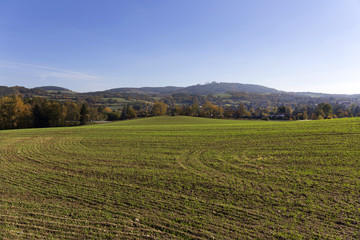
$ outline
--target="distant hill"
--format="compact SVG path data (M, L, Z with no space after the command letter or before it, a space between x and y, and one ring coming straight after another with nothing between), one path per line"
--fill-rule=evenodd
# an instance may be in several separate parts
M67 94L66 98L77 96L84 96L89 95L93 96L105 94L123 94L121 93L131 94L157 95L161 97L176 93L184 93L194 95L202 95L230 93L235 93L268 94L286 94L294 96L298 96L314 98L333 98L356 99L360 99L360 94L349 95L341 94L330 94L310 92L287 92L259 85L251 84L216 82L194 85L186 87L180 87L172 86L160 87L120 88L116 88L104 91L82 93L78 93L66 88L55 86L44 86L33 88L27 88L20 86L15 86L11 87L5 86L0 86L0 96L15 95L20 94L28 97L37 96L42 96L51 97L51 94L59 92L62 94Z
M209 94L219 94L229 92L238 92L259 93L279 93L283 92L272 88L265 87L260 85L249 84L235 83L229 83L221 82L219 83L213 82L211 83L205 84L201 85L201 84L186 87L178 91L179 92L184 92L192 94L206 95Z
M20 93L18 89L18 87L14 87L0 86L0 96L16 95Z
M39 90L52 91L66 91L71 92L71 90L64 88L56 86L43 86L41 87L37 87L32 89L37 90L41 89Z
M20 86L6 87L8 86L0 86L0 96L18 95L20 94L23 95L36 94L44 92L42 89L38 89L36 90L27 88Z
M337 98L359 98L360 96L360 94L351 94L353 95L345 94L329 94L325 93L307 92L286 92L289 94L300 96L305 96L315 98L332 98L330 97Z
M166 94L175 92L184 88L181 87L167 86L165 87L150 87L132 88L118 88L107 90L110 92L129 93L136 93L155 94Z
M107 90L110 92L138 93L153 94L151 93L164 94L169 94L173 93L182 92L192 94L202 95L215 94L219 94L227 92L238 92L261 93L279 93L283 92L272 88L265 87L260 85L249 84L233 83L229 83L221 82L219 83L213 82L206 84L201 84L185 87L176 87L172 86L162 87L153 87L131 88L119 88Z
M15 86L11 87L5 86L0 86L0 97L4 96L15 95L21 95L32 98L32 97L36 96L37 97L48 97L55 92L61 92L61 94L68 94L73 95L77 94L77 93L65 88L54 86L47 86L32 88L28 88L21 86Z

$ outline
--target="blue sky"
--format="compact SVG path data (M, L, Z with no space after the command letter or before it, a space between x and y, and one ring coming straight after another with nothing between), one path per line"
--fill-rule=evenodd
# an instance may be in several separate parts
M334 93L360 94L360 0L165 0L106 0L102 1L82 0L63 0L59 1L39 0L1 0L0 5L0 85L33 87L53 85L65 87L80 92L102 90L119 87L162 86L185 86L215 81L257 84L288 91L308 91Z

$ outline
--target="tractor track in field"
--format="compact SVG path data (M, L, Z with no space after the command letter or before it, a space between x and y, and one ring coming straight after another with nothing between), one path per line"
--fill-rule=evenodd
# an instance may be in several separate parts
M288 239L324 237L330 239L340 235L345 239L354 239L360 225L359 213L360 203L357 199L358 173L359 167L357 159L360 155L356 147L349 149L350 144L355 146L357 133L347 134L349 126L339 120L339 125L326 120L331 128L320 128L318 124L307 132L304 126L314 122L278 124L251 122L250 129L232 120L231 125L204 125L198 128L190 125L168 126L153 125L128 127L114 124L97 128L93 126L80 128L18 131L7 132L0 142L0 238L9 239L18 238L117 239ZM286 126L286 131L282 131L282 126Z
M22 163L16 170L12 169L12 173L15 177L8 179L4 179L4 183L18 187L22 189L31 191L34 194L42 195L47 198L60 198L69 202L78 203L86 207L96 208L96 206L104 206L104 202L99 198L89 196L83 197L65 192L67 191L50 190L46 187L56 186L58 188L67 187L68 185L66 181L52 177L46 179L38 177L47 170L57 170L65 171L69 173L75 173L77 172L69 168L56 166L56 161L50 157L55 156L58 158L62 155L66 156L71 155L74 159L74 155L66 153L79 142L69 141L65 139L53 138L40 139L32 140L29 146L19 148L19 140L12 147L8 147L5 156L6 160ZM165 218L157 218L162 223L141 223L142 227L153 229L160 232L169 233L173 236L181 236L195 239L199 239L210 236L212 232L221 230L224 226L231 228L232 224L212 224L204 227L200 233L193 234L199 230L192 227L188 227L184 226L179 223L177 224ZM40 219L34 218L37 216L44 216L32 212L32 217L21 218L22 223L16 223L15 226L36 225L36 223L42 223L49 227L34 227L34 229L41 229L45 231L53 232L57 232L56 230L52 231L51 226L55 225L62 226L63 232L67 237L76 236L78 229L74 229L74 225L60 222L67 219L47 216L54 219L53 221L46 220L46 224ZM178 196L175 197L171 192L162 191L161 193L166 195L167 199L161 200L147 201L147 205L152 206L156 208L159 204L162 205L161 210L172 212L180 215L183 210L187 208L180 205L178 209L170 208L164 208L168 203L178 200ZM159 191L149 188L147 189L123 185L120 187L126 187L132 190L136 189L140 192L146 192L159 194ZM20 175L25 176L32 175L27 181L18 181ZM227 218L235 220L237 214L227 214ZM214 214L207 209L201 210L196 214L205 214L208 212ZM88 226L78 226L78 228L86 228L96 230L99 228ZM3 215L2 218L13 219L17 216ZM24 161L27 163L34 168L25 167ZM123 217L129 218L132 216L124 214ZM26 143L23 138L20 142L25 145ZM39 166L49 164L44 169ZM213 205L213 208L218 210L219 206ZM203 205L210 205L205 200ZM126 204L124 204L122 209L126 210ZM182 231L176 230L178 228L184 229ZM100 223L86 222L93 224L98 224ZM37 185L32 184L37 181ZM78 189L83 186L77 186ZM111 232L115 234L120 232ZM188 212L192 209L188 208ZM66 231L68 228L70 232Z

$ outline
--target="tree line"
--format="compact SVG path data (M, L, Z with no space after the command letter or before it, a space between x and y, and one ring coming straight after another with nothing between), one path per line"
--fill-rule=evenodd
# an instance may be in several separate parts
M283 105L276 107L257 107L255 108L250 105L249 107L242 103L241 103L236 106L221 106L211 103L208 99L200 103L195 101L193 104L167 104L162 101L157 101L152 105L144 105L140 107L137 105L132 106L129 104L116 111L106 108L105 111L108 117L108 120L118 120L133 119L139 117L143 117L167 115L173 116L178 115L212 118L252 119L273 120L313 120L337 118L360 116L360 106L354 105L347 107L326 103L322 103L315 105L306 105L300 104L295 106Z
M128 104L114 111L108 107L102 106L98 107L90 106L86 103L78 103L70 101L61 102L42 98L24 98L17 95L0 97L0 129L30 128L72 126L83 125L90 121L106 120L110 121L140 118L155 116L169 115L173 116L178 115L211 118L253 119L274 120L305 120L310 119L315 120L342 117L349 117L360 116L360 107L355 105L348 107L326 103L322 103L315 105L305 105L301 104L294 106L283 105L276 107L259 107L255 108L241 103L237 105L221 106L214 104L208 100L197 102L190 104L167 104L166 101L156 101L152 104L139 102L132 104Z
M340 105L334 105L327 103L322 103L315 105L305 105L301 104L293 106L286 105L262 107L251 107L253 106L248 107L244 104L240 103L236 106L233 105L229 106L217 106L206 100L203 104L195 103L191 105L173 106L168 113L171 115L181 115L205 117L216 118L250 119L277 120L313 120L337 118L350 117L360 117L360 107L357 105L352 105L348 107Z
M90 119L103 120L104 116L99 109L88 107L86 103L81 104L73 102L61 102L40 98L26 99L14 94L13 96L0 97L0 129L30 128L34 127L38 128L43 127L50 127L73 126L86 124Z

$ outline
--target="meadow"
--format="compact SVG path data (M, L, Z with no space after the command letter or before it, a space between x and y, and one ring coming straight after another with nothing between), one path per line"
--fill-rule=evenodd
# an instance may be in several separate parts
M5 239L359 239L360 233L360 118L313 121L279 121L221 120L185 117L154 117L150 118L78 127L12 130L0 131L0 238Z

